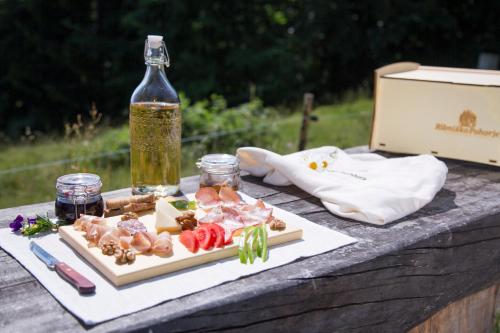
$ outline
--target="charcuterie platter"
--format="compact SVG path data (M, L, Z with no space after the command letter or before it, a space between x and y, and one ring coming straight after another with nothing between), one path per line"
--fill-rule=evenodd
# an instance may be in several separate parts
M257 241L256 235L265 227L266 242L264 250L256 248L263 259L268 247L302 239L302 229L291 221L286 221L286 228L274 228L271 222L281 221L279 209L229 189L221 189L220 195L211 188L207 188L186 196L185 200L196 204L196 208L173 212L175 220L183 222L182 218L192 218L198 222L197 228L186 228L169 224L168 219L174 206L164 198L156 200L156 209L141 213L132 221L125 220L122 215L105 218L88 217L84 215L72 225L59 227L60 237L111 282L116 286L120 286L165 274L231 257L241 258L241 241L248 241L254 245ZM104 254L111 239L117 239L113 244L125 248L130 248L135 254L132 262L119 263L115 256ZM212 237L212 243L205 242L204 234ZM140 229L129 231L140 224ZM218 229L222 238L219 243Z

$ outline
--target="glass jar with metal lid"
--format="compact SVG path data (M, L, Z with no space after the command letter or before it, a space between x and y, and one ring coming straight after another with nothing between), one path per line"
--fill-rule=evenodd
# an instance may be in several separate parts
M209 154L202 157L196 164L200 170L200 187L212 187L219 191L221 187L228 186L236 190L238 190L240 186L240 176L239 159L235 156L227 154Z
M57 198L55 202L55 215L61 220L71 223L75 221L82 214L98 216L102 216L104 211L104 205L101 193L102 183L100 177L94 174L86 173L78 173L74 174L70 174L59 177L56 182Z

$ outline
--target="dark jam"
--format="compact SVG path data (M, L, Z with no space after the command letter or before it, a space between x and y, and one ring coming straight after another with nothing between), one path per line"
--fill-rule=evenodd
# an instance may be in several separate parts
M95 201L90 201L86 203L78 203L68 202L59 198L58 197L55 203L55 213L58 218L68 223L72 223L82 214L97 216L102 216L104 212L104 204L103 200L101 196L95 198L91 198Z
M68 202L59 198L58 197L55 203L55 213L58 218L68 223L72 223L82 214L97 216L102 216L104 212L104 203L102 198L103 197L99 196L91 199L86 203L78 203Z

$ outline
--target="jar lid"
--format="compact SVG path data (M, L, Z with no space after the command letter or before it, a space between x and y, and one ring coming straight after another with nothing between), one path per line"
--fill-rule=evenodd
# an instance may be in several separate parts
M98 175L87 173L77 173L75 174L70 174L64 175L58 178L56 183L56 187L58 194L64 195L65 197L76 196L90 196L99 195L101 192L102 183L100 178Z
M200 168L208 172L213 173L219 173L221 174L226 173L235 172L239 171L239 160L236 156L228 154L209 154L202 157L196 164Z

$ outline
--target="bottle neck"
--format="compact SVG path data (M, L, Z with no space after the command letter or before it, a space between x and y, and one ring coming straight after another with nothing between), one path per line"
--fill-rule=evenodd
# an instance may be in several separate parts
M150 63L146 62L146 70L145 77L156 76L154 75L159 75L165 78L166 78L166 75L164 67L166 67L162 64L158 63Z
M144 54L146 67L147 67L145 77L156 75L159 75L166 78L165 67L169 65L168 57L166 52L166 48L163 46L156 48L149 47L148 43L146 41L145 52Z

